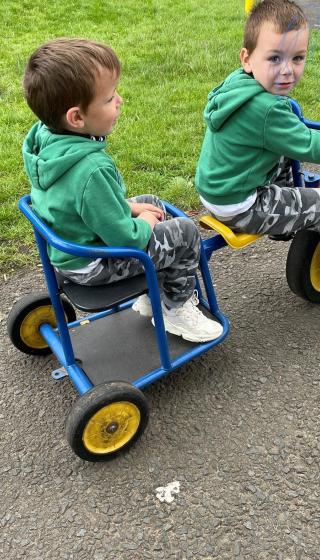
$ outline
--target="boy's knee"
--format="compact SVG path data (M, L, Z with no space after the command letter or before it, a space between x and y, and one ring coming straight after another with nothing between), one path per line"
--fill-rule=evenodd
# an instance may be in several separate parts
M177 217L179 218L174 218L176 219L178 228L179 228L183 238L193 245L197 242L199 243L200 241L200 234L197 227L194 222L190 219L182 217Z
M191 247L200 243L200 234L196 226L192 220L182 217L176 217L170 220L167 220L156 225L153 231L153 235L159 240L165 241L165 238L172 246L179 244L182 246L187 245Z

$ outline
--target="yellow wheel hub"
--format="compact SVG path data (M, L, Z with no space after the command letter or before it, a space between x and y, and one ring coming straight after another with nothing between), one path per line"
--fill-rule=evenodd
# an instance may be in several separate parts
M319 242L314 253L311 263L310 270L310 277L311 283L313 287L316 291L320 292L320 242Z
M83 433L83 442L85 446L90 452L98 454L105 454L114 452L122 447L131 440L137 431L140 423L140 411L136 405L130 402L125 401L113 402L103 407L99 410L91 417L86 426Z
M49 323L54 329L56 326L56 321L53 309L51 305L43 305L30 311L23 320L20 327L20 335L21 339L28 347L36 349L42 349L48 347L47 343L41 335L38 328L44 323Z

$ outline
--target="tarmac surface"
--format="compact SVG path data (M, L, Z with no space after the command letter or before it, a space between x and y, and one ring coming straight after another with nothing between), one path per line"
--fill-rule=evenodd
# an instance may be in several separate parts
M304 10L306 15L307 15L309 22L311 26L316 28L320 28L320 12L319 1L311 0L299 0L299 2L298 2Z
M320 560L320 438L319 402L320 398L319 347L320 316L318 307L300 299L290 292L285 279L285 262L289 244L264 239L238 253L225 248L212 256L211 267L220 308L231 320L230 334L224 342L209 352L147 388L145 393L150 405L150 420L145 432L128 453L108 463L86 463L75 456L66 442L64 428L71 407L78 397L68 380L54 381L49 374L58 366L54 357L37 358L23 355L11 345L6 334L6 317L14 302L23 295L43 288L43 279L39 267L2 278L0 310L0 427L1 431L0 466L1 482L0 559L15 560L279 560ZM171 503L160 502L156 489L174 482L181 484ZM313 25L320 23L318 1L301 1Z
M150 405L150 420L145 432L128 453L108 463L86 463L75 456L65 439L65 421L77 396L68 379L54 381L50 374L57 366L56 359L25 356L13 347L6 336L6 316L14 301L23 295L42 288L41 270L21 271L3 282L1 298L0 407L1 433L0 471L1 475L1 509L0 558L11 560L140 560L148 559L265 560L320 560L319 463L320 459L319 422L320 379L318 354L320 321L319 308L300 299L290 292L285 279L285 266L288 244L264 239L238 253L226 248L214 254L211 263L220 308L230 318L231 332L222 344L147 388L145 393ZM160 502L156 488L180 482L180 489L171 503Z

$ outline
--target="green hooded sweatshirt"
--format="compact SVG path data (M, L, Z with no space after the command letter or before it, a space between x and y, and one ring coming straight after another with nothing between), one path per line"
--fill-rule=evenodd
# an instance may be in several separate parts
M270 94L253 78L242 70L238 69L228 76L224 82L210 92L204 114L207 127L196 172L196 186L200 195L211 204L224 205L240 203L249 197L258 187L272 182L281 156L302 161L320 163L320 131L308 129L293 112L288 97Z
M84 136L65 134L53 134L43 123L39 122L32 127L23 143L23 153L25 168L31 183L31 195L33 210L60 236L66 240L84 245L102 246L103 245L136 247L145 250L151 235L151 228L147 222L138 218L132 218L130 208L125 199L125 185L111 157L105 152L106 142L95 141ZM50 246L48 250L49 258L55 267L66 269L75 269L85 267L91 260L61 252Z

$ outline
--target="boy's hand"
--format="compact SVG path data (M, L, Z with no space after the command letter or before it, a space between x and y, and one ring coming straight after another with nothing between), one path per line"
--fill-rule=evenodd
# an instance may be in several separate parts
M149 212L153 214L154 214L158 221L162 222L163 220L164 222L164 212L158 207L152 204L146 203L145 203L128 202L128 203L130 207L132 216L135 217L141 217L141 214L145 212Z
M147 222L150 226L152 230L156 224L160 222L154 213L150 211L144 211L139 214L139 219L142 219Z

